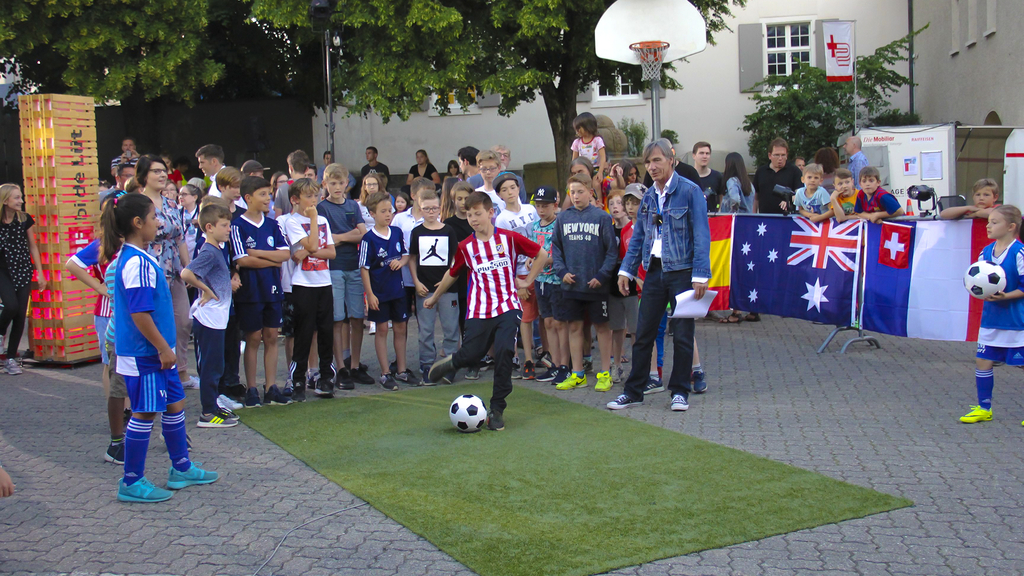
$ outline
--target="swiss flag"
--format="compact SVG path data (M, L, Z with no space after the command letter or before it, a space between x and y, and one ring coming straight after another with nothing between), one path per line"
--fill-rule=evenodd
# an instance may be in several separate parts
M882 226L879 248L879 263L892 268L903 269L909 268L913 228L906 225L884 222Z

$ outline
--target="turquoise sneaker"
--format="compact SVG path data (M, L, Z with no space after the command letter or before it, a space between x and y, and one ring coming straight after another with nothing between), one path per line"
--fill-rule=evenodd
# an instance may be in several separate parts
M143 477L131 485L125 485L123 478L119 483L117 499L124 502L135 502L150 503L166 501L172 497L173 493L167 490L157 487L144 477Z
M193 462L189 470L183 472L179 472L172 466L169 471L167 487L172 490L179 490L192 485L209 484L218 480L219 476L217 472L204 470L198 467L197 463Z

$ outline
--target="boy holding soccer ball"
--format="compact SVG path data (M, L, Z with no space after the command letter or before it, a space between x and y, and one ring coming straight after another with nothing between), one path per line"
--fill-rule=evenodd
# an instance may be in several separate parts
M994 383L993 367L995 362L1002 362L1009 366L1024 366L1024 292L1021 288L1021 279L1024 275L1024 245L1019 240L1022 218L1020 209L1010 205L1003 205L993 209L989 217L987 228L988 238L996 241L982 250L979 260L995 263L1003 269L1006 279L1005 289L987 297L984 302L976 356L976 385L979 404L959 419L964 423L974 423L992 420L992 394Z
M488 417L488 430L504 430L503 412L506 407L505 399L512 391L511 377L516 344L516 336L523 314L517 291L531 287L548 260L546 252L536 243L513 231L494 229L494 205L488 193L478 191L469 195L465 203L467 218L475 233L460 243L453 264L431 296L424 301L423 306L431 309L454 284L462 269L468 268L470 275L465 334L462 347L453 355L434 362L428 376L432 382L460 368L475 365L493 344L495 361L493 390ZM516 278L516 260L521 255L534 259L526 278Z

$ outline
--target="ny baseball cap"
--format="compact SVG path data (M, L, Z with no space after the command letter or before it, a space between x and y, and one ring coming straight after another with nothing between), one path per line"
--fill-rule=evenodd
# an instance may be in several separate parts
M646 188L641 184L637 183L633 183L626 186L624 193L624 196L632 196L638 199L642 200L643 196L646 192Z
M545 186L541 186L534 191L533 202L541 202L558 203L558 192L553 187Z

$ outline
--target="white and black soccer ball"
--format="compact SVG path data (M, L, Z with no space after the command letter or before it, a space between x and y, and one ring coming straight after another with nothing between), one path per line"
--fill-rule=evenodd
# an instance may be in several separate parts
M449 413L452 424L458 431L467 433L479 431L487 420L487 411L484 403L478 396L466 394L458 397L452 402Z
M964 286L974 298L984 299L996 293L1004 290L1006 286L1006 275L1002 267L994 263L986 261L978 261L969 267L964 277Z

